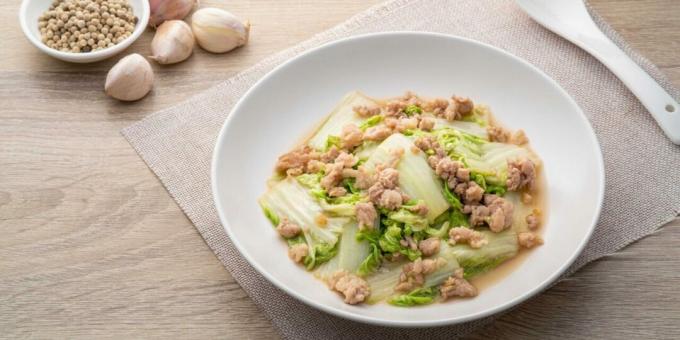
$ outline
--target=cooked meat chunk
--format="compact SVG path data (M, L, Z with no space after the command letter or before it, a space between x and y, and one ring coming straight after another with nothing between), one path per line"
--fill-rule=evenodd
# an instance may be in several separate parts
M395 288L395 291L408 292L414 289L422 286L425 280L425 276L433 272L445 264L446 262L443 258L429 259L422 260L420 258L408 263L402 267L402 272L400 275L399 282Z
M333 146L331 148L320 156L320 160L326 163L330 163L334 161L336 157L340 154L340 152L337 147Z
M527 227L531 230L534 230L538 228L540 223L540 217L541 213L539 209L534 209L531 214L527 215L525 219L527 223Z
M335 163L331 164L328 164L326 168L326 175L321 179L320 184L325 190L329 191L333 188L336 187L343 178L343 171L344 165L341 163Z
M370 187L375 181L374 176L373 176L364 168L360 166L358 169L358 172L356 177L355 186L359 189L366 189Z
M368 196L370 201L377 205L380 199L380 198L385 190L384 186L380 183L376 182L368 188Z
M385 168L378 173L378 181L384 188L388 189L392 189L398 186L399 173L396 169L392 168Z
M455 273L444 282L440 287L440 293L441 297L445 300L454 297L472 297L477 296L478 292L476 288L466 280L463 277L463 269L458 269Z
M400 118L396 127L396 131L401 132L412 129L416 129L418 126L418 119L416 117L412 117L408 118Z
M499 232L511 226L512 224L512 219L514 208L512 204L506 200L496 195L486 194L484 197L484 203L489 207L490 216L488 223L490 230L494 232Z
M402 198L402 202L406 202L410 201L410 196L409 196L405 193L400 190L402 189L397 188L396 189L400 194Z
M309 249L306 243L299 243L301 244L296 244L290 247L288 251L288 255L293 261L297 263L301 263L304 258L308 255Z
M422 150L426 152L434 153L438 157L437 160L441 158L446 156L446 153L439 143L431 136L424 136L416 139L414 144ZM435 165L430 164L433 168L436 166L436 162Z
M355 205L356 215L358 223L358 228L361 230L369 229L373 229L378 216L377 212L374 206L371 202L360 202Z
M423 201L419 201L416 205L409 207L408 210L419 215L424 216L428 214L429 210L427 206Z
M343 187L333 187L328 191L328 195L331 197L340 197L345 195L346 193L347 195L347 190Z
M538 245L542 245L543 243L543 239L538 235L534 233L530 232L521 232L519 233L518 234L518 242L521 247L527 248L531 248Z
M343 176L343 178L356 178L358 175L358 171L357 169L349 168L344 168L342 172Z
M423 256L430 256L435 254L439 252L440 246L440 239L437 237L431 237L426 239L419 242L418 247L418 248L421 252Z
M466 182L470 180L470 170L466 168L461 167L457 170L456 174L456 178L461 181Z
M286 171L286 175L295 177L300 175L304 173L304 172L303 168L291 168L287 170Z
M370 294L370 288L367 282L362 278L353 274L348 273L347 271L342 270L333 274L333 276L329 279L328 283L331 290L338 292L343 295L345 304L357 304L366 300Z
M401 241L403 246L408 247L413 250L417 250L418 248L418 244L411 236L407 236L402 240Z
M477 226L481 225L486 222L490 215L490 211L488 207L483 205L471 206L473 205L464 205L463 213L470 214L470 224L473 226Z
M280 222L276 228L277 231L282 237L287 238L291 238L297 236L301 231L301 230L300 226L292 222L290 222L287 218L283 218Z
M512 134L510 138L510 142L517 145L524 145L529 143L529 141L524 131L520 129L516 131Z
M422 151L422 150L414 145L410 147L411 152L416 155L421 153Z
M464 227L454 227L449 230L449 244L454 245L458 243L466 243L472 248L480 248L488 243L483 234L470 228Z
M403 201L403 197L400 191L391 189L387 189L382 192L378 202L378 206L390 210L395 210L401 207Z
M421 100L415 93L411 91L407 91L406 93L400 97L401 101L405 103L407 105L415 105L419 106L423 105Z
M384 115L388 117L401 117L405 116L404 111L405 108L410 105L414 105L421 106L422 102L416 95L410 92L408 92L402 96L389 101L385 106Z
M443 158L436 155L430 155L432 156L428 156L427 160L428 164L432 169L436 169L436 167L439 162L439 161Z
M432 112L435 116L441 116L447 107L449 103L446 99L438 98L436 98L423 104L423 109L428 112Z
M299 174L303 173L307 163L312 159L316 159L320 156L312 148L308 146L303 146L295 149L279 157L276 164L275 168L277 172L284 173L288 172L288 170L294 170L293 176L295 173Z
M489 126L488 128L487 126L487 131L489 138L490 141L495 142L505 143L509 141L511 137L510 132L499 126Z
M455 193L460 196L463 196L469 187L469 182L462 182L464 183L459 183L454 186L453 189L454 193ZM451 185L448 186L451 187ZM453 183L448 183L451 184Z
M437 175L447 182L448 187L454 189L460 184L458 180L459 178L458 173L461 172L461 176L465 174L465 170L461 171L459 170L463 169L463 165L461 162L452 160L447 156L439 158L439 159L434 168ZM459 190L458 195L463 196L468 187L466 183L465 186L458 189Z
M536 174L535 165L531 160L527 159L508 161L508 178L506 182L509 191L517 191L525 188L529 190L533 190Z
M447 106L443 112L443 116L449 121L457 120L463 117L461 116L467 115L471 113L474 107L473 102L469 98L465 98L457 96L453 96L448 102Z
M353 111L358 115L361 117L366 117L366 118L379 114L381 110L379 106L373 105L359 105L353 107Z
M439 161L436 166L435 170L436 174L442 178L442 179L447 180L452 177L455 178L457 171L462 165L460 162L451 160L451 158L447 157L442 157Z
M453 99L450 99L446 108L443 113L443 117L449 121L453 121L457 119L459 119L463 116L458 112L456 103Z
M383 124L389 129L392 130L396 129L397 125L398 125L399 121L397 118L391 117L387 117L383 120Z
M368 141L374 141L378 142L383 140L390 136L392 132L389 128L383 125L378 125L370 128L365 131L363 138Z
M435 120L431 117L422 117L419 123L418 124L418 128L424 131L430 131L434 128L435 124Z
M474 108L474 104L469 98L457 96L454 96L453 99L456 104L458 113L464 116L469 114L472 113L472 112Z
M379 182L377 182L368 189L369 200L378 207L383 208L390 210L395 210L401 207L404 201L409 198L404 194L397 188L393 189L387 189Z
M462 197L464 203L469 204L478 204L482 200L484 193L484 189L475 182L473 181L468 182L468 187L465 191L464 195Z
M414 144L422 150L427 152L429 150L433 150L434 148L434 144L437 143L432 137L428 136L421 136L423 137L418 137L414 142Z
M506 221L508 220L508 216L510 216L510 220L511 222L512 210L508 213L503 209L497 209L492 212L489 221L488 219L488 224L491 231L495 232L499 232L510 226Z
M336 158L334 162L334 163L339 164L343 164L341 165L345 168L350 168L354 166L358 161L358 159L353 155L349 153L342 151Z
M325 170L325 163L322 162L318 160L310 160L307 164L307 173L317 173Z
M349 150L359 145L363 142L363 133L356 125L352 124L348 124L343 127L340 138L341 136L342 147Z
M385 116L390 117L397 117L401 115L403 115L403 110L407 107L405 106L409 105L402 101L391 101L386 104L385 109Z

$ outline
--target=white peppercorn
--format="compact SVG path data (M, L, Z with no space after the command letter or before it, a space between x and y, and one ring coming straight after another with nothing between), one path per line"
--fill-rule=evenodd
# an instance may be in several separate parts
M88 52L98 50L115 45L131 35L138 20L134 15L132 8L127 0L53 0L49 9L38 18L38 26L41 36L41 41L47 46L62 51L77 53Z

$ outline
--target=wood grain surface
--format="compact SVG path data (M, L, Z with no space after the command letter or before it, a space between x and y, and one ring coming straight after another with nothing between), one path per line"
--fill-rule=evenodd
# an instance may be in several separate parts
M122 56L90 65L66 64L40 53L21 35L17 15L20 1L1 0L0 11L0 227L0 338L215 338L264 339L277 338L276 332L210 251L202 239L158 181L119 133L120 129L157 110L166 108L231 76L267 56L334 25L379 1L357 0L264 0L202 1L202 6L217 5L253 22L251 44L230 54L214 55L198 49L188 61L175 66L153 66L156 73L155 89L146 99L128 105L107 98L102 90L107 70ZM680 338L680 294L676 291L680 280L680 221L676 220L655 234L611 256L594 263L475 334L471 338ZM636 48L658 65L680 87L680 0L590 0L593 7ZM148 55L152 32L147 32L127 51Z

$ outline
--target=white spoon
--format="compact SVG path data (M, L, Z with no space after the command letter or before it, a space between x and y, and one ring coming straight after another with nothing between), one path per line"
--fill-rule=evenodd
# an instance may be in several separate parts
M650 113L664 132L673 143L680 144L680 105L648 74L633 61L599 29L590 16L583 1L579 0L516 0L519 6L540 24L575 44L591 54L602 63L624 83Z

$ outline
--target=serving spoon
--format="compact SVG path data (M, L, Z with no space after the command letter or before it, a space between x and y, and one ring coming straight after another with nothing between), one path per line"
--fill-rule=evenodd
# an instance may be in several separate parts
M669 139L676 144L680 144L680 105L654 79L632 60L598 28L588 12L585 3L580 0L516 0L519 6L532 18L543 26L573 43L586 51L602 63L624 83L650 113Z

